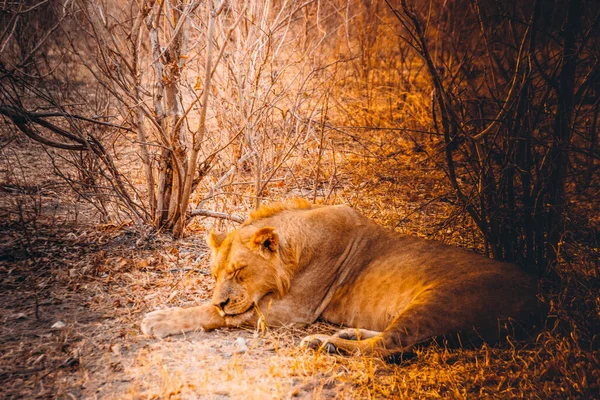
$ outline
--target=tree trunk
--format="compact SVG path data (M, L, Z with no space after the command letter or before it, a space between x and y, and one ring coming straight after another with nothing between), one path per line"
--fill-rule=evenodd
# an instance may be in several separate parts
M179 214L174 224L173 231L175 236L181 237L183 233L187 220L187 210L193 186L194 179L198 166L198 157L206 129L206 118L212 73L212 55L214 44L213 38L215 29L215 23L217 10L212 7L212 3L210 0L207 4L209 18L207 38L207 43L204 85L202 96L201 112L198 127L198 131L193 135L192 144L187 170L182 180L183 184L179 206Z
M570 0L567 17L565 25L562 64L559 76L557 98L559 102L556 113L553 145L550 151L551 172L549 176L548 187L548 202L549 206L548 227L547 260L548 264L553 263L557 258L562 234L564 230L565 196L566 181L569 164L569 149L572 133L571 129L574 101L575 81L578 52L576 40L580 29L581 0Z

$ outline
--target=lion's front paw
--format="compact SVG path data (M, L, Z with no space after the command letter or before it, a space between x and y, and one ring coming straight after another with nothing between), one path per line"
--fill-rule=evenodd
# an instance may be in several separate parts
M151 312L146 314L141 324L141 329L144 334L153 335L159 338L162 338L173 334L177 334L187 330L187 327L184 315L184 310L178 307L165 309Z
M337 350L336 346L329 341L333 338L327 335L310 335L303 338L300 344L300 348L310 348L314 350L323 350L329 353L335 353Z

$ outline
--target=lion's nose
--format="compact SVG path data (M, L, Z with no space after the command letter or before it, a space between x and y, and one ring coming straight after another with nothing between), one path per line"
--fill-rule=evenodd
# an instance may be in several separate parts
M218 306L220 309L224 310L225 307L230 301L229 297L228 299L219 303Z

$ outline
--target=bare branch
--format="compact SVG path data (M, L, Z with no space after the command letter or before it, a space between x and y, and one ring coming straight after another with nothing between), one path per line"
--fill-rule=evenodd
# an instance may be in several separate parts
M191 211L190 215L193 217L197 216L201 216L225 219L242 224L246 220L242 217L234 214L230 214L202 209L197 209L192 211Z

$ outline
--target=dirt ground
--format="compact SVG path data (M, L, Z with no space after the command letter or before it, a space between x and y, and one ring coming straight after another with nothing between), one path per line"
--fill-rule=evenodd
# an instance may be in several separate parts
M200 304L210 297L213 281L208 271L208 258L201 228L179 242L159 233L142 238L132 225L100 224L86 205L72 195L59 179L39 176L46 171L42 158L32 156L18 184L6 177L0 188L0 319L0 398L147 399L151 398L218 399L449 398L588 398L600 396L599 350L582 345L577 330L566 336L549 329L527 340L473 348L446 348L443 343L433 343L418 349L413 357L392 362L380 359L331 355L297 348L302 337L308 334L332 332L335 328L321 322L304 330L290 328L199 332L159 340L143 335L138 326L145 313L159 308ZM354 205L386 226L433 237L456 235L454 242L469 247L478 240L474 235L441 227L435 231L420 229L444 207L444 200L423 210L425 200L417 189L428 182L403 181L394 176L373 176L372 180L362 180L360 188L369 191L371 197L346 195ZM377 206L367 200L401 187L405 197L398 196L386 207ZM408 225L396 213L415 216ZM353 188L350 177L345 183Z

